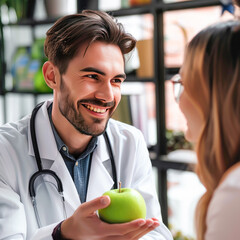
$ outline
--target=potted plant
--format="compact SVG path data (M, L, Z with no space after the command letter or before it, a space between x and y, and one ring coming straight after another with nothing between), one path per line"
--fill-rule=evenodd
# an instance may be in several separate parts
M10 22L18 21L23 18L26 17L27 5L27 1L29 0L1 0L1 6L4 5L6 5L8 7L8 11Z

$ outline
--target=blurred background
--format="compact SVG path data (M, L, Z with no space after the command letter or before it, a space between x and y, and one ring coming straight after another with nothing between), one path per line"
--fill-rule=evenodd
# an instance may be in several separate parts
M153 166L153 170L156 181L156 185L162 210L163 221L169 226L176 240L189 239L195 239L194 222L194 213L197 202L205 190L199 181L194 171L196 163L196 157L193 144L186 141L184 137L184 132L186 128L186 122L174 99L172 85L169 80L178 72L183 60L185 46L198 31L207 26L217 22L235 18L239 16L239 9L234 6L231 0L193 0L189 1L179 0L64 0L1 0L0 11L0 125L10 121L14 121L30 113L34 106L39 102L52 97L52 92L45 83L42 74L41 66L47 60L43 51L43 46L46 32L58 18L67 14L80 12L84 9L97 9L105 11L117 18L134 37L138 40L136 49L126 57L126 68L127 78L122 87L122 100L113 118L134 125L142 131L148 146Z

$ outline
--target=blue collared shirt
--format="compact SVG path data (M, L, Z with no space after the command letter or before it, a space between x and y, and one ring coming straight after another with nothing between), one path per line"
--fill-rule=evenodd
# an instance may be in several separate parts
M80 155L76 157L70 154L68 150L68 148L64 143L58 134L53 124L51 115L52 111L52 104L48 107L48 112L49 118L58 149L61 154L68 169L72 177L79 195L80 199L82 203L86 201L87 190L89 177L89 173L90 171L92 154L97 145L97 142L98 138L93 136L87 147Z

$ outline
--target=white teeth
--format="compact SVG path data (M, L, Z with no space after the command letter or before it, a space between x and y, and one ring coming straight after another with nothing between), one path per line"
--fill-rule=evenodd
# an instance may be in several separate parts
M88 105L85 106L90 110L98 113L102 113L106 112L106 109L94 108L92 106Z

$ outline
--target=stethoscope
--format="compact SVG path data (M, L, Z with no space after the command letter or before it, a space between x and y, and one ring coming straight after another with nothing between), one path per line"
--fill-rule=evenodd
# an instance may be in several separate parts
M30 130L32 141L33 148L38 168L38 171L34 173L30 179L29 184L29 191L32 201L39 228L41 225L41 223L37 208L36 199L36 193L34 185L36 180L39 176L48 175L49 175L54 178L57 184L57 189L60 196L62 200L64 216L65 220L67 217L65 203L65 201L63 191L63 186L61 181L57 174L53 171L48 169L43 169L42 163L40 155L36 136L35 125L35 121L36 115L38 111L43 104L44 103L40 103L33 109L32 114L30 120ZM110 158L112 169L112 174L114 182L114 189L118 188L117 187L117 177L116 168L115 164L112 150L109 138L106 131L103 134L106 143Z

